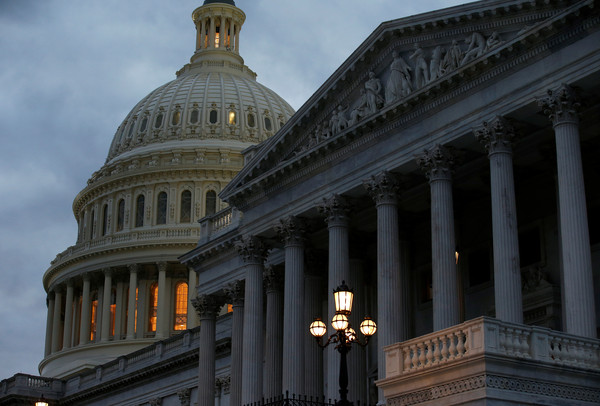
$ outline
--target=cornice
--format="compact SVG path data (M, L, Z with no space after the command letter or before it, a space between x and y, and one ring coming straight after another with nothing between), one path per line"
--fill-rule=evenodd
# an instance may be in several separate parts
M367 117L359 123L309 149L278 163L270 169L259 175L252 174L251 170L257 168L257 159L253 160L224 190L221 194L222 199L243 210L265 199L268 194L294 184L310 173L315 173L328 166L334 161L350 155L367 146L383 135L435 112L491 80L504 74L517 66L532 62L547 54L550 50L576 36L581 35L590 27L598 24L598 15L588 15L586 21L580 18L581 11L584 7L593 5L594 0L580 2L547 20L522 30L516 37L471 62L412 93L395 104L385 107L376 114ZM268 160L269 153L276 153L285 157L284 140L272 140L279 141L279 148L274 147L267 153L267 145L257 154ZM565 25L567 20L581 20L569 30L559 31ZM306 141L310 133L310 129L301 136L295 135L298 140L294 147ZM332 101L330 111L339 104ZM302 118L291 120L297 124ZM389 46L388 53L394 48Z

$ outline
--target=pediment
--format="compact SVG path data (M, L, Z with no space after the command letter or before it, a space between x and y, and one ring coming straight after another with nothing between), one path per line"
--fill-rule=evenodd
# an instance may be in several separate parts
M242 202L251 194L267 190L275 177L284 175L286 171L298 178L298 169L304 167L312 160L321 159L347 143L402 114L407 114L425 99L439 97L478 78L495 65L519 58L519 63L525 65L536 57L527 51L556 34L559 26L593 2L497 1L482 1L452 8L382 23L298 111L276 135L264 143L253 158L221 194L222 198L241 208L248 204Z

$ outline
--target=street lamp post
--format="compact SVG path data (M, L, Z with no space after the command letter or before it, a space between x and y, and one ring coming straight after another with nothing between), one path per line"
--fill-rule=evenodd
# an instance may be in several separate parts
M342 280L342 285L333 291L336 311L331 323L335 331L323 345L322 338L326 333L327 327L320 318L316 318L309 328L310 332L316 339L318 344L321 348L325 348L330 344L336 344L335 349L337 349L341 356L340 364L339 385L340 400L335 405L342 406L353 405L347 400L348 386L347 353L350 351L352 344L357 344L362 346L366 346L370 338L376 331L377 327L375 322L368 316L364 319L360 326L360 330L365 337L364 343L360 342L357 337L355 330L351 327L348 317L351 313L353 301L353 291Z

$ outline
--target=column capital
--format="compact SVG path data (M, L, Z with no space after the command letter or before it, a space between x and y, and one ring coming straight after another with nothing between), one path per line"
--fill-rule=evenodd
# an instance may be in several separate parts
M263 264L266 258L268 251L267 247L262 239L258 237L250 235L244 235L235 244L239 254L243 261L248 264Z
M514 128L508 120L501 116L495 116L492 120L484 122L481 127L474 129L473 131L476 137L484 146L488 152L489 156L495 153L512 153L512 144L515 137L515 132Z
M215 318L219 311L222 305L222 301L220 297L210 294L204 294L206 295L201 295L191 300L192 304L201 318Z
M102 273L103 273L105 277L112 277L113 273L114 272L112 268L108 267L102 269Z
M377 205L382 204L397 204L398 196L400 185L398 178L387 171L383 171L377 175L372 176L367 180L363 181L363 185Z
M157 268L159 272L166 272L168 266L167 262L163 262L165 261L161 262L157 262Z
M131 264L128 264L127 267L130 273L136 273L138 272L140 267L139 264L135 263Z
M577 98L575 90L570 86L563 83L558 89L553 90L551 89L547 91L547 96L537 99L538 106L542 108L543 112L547 115L552 122L554 127L559 124L569 123L578 124L578 111L580 107L580 104Z
M293 216L289 216L280 220L275 229L286 246L295 245L303 245L304 243L307 224L304 218Z
M284 279L282 273L271 266L267 266L263 273L263 278L266 292L279 292L283 290Z
M191 402L191 389L189 388L185 388L177 391L177 393L181 406L190 406Z
M436 144L435 146L429 149L425 149L421 154L416 157L416 161L418 165L425 173L430 182L437 180L451 180L453 171L456 164L457 156L458 155L454 148L444 146L440 144Z
M245 286L245 280L238 280L228 284L226 288L224 288L225 293L228 298L231 302L234 307L240 306L244 306Z
M323 198L321 205L319 205L318 209L321 214L325 216L325 220L329 226L342 225L347 225L349 220L348 216L351 206L347 199L338 194L334 194L326 198Z

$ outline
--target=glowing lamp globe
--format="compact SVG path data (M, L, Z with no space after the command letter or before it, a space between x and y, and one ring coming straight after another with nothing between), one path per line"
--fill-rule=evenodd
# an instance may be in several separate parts
M310 329L309 327L310 332L313 336L318 338L323 336L326 332L326 326L324 322L319 318L315 318L315 319L312 324L311 322Z
M376 324L371 318L367 316L363 321L360 326L360 330L365 336L369 337L375 334L377 328Z
M335 330L340 331L344 331L349 326L349 322L348 317L344 314L340 313L336 313L333 318L332 321L332 325Z

